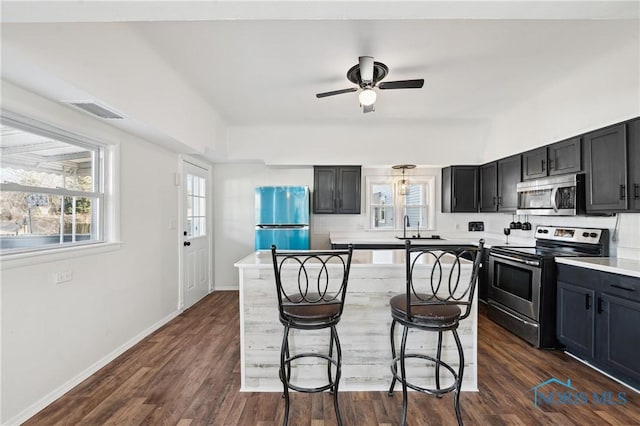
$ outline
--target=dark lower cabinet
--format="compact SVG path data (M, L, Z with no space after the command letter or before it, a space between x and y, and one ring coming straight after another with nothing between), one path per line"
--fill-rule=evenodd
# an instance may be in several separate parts
M594 324L595 316L594 314L593 303L595 299L595 291L591 289L558 281L557 285L558 297L557 305L558 309L557 318L558 340L572 349L574 353L591 358L595 357L594 333L595 329Z
M597 357L598 361L621 374L623 379L640 385L640 356L639 352L640 338L640 301L635 301L604 293L602 293L598 301L600 303L596 330L597 342Z
M314 166L314 181L313 214L360 214L361 198L361 166Z
M479 186L478 179L478 166L451 166L442 169L441 201L441 210L443 213L464 212L478 212L478 190Z
M640 278L636 278L565 265L558 265L557 302L557 336L559 341L566 346L567 351L583 359L611 375L636 387L640 387L640 359L638 355L640 334Z

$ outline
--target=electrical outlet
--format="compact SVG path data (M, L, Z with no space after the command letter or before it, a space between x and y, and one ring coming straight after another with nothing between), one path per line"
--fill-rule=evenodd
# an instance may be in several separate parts
M58 272L54 274L54 283L57 284L61 284L67 282L69 282L73 280L73 271L69 270L65 270L65 271Z

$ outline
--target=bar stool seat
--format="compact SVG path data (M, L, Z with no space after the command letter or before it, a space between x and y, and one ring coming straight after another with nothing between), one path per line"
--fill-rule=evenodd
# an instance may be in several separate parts
M413 316L412 322L430 324L440 327L455 323L463 313L457 304L421 304L421 301L429 299L429 295L424 293L420 293L416 295L411 295L411 299L410 303L412 304L411 312ZM407 316L407 299L404 293L393 297L390 301L392 311L392 315L394 319L403 323Z

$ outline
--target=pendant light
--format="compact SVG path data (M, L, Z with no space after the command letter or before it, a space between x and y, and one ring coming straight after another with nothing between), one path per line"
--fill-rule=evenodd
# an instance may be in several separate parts
M416 165L410 164L402 164L398 165L395 165L391 168L396 170L401 169L402 171L402 179L400 182L399 195L406 196L409 191L409 181L404 172L408 169L412 169L416 167Z

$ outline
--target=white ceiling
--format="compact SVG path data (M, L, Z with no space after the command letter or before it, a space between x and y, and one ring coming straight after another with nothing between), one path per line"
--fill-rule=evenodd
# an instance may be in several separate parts
M128 37L140 37L231 126L274 125L357 125L369 123L397 125L421 123L455 123L485 121L525 100L621 44L639 40L639 1L559 1L555 2L413 1L398 3L383 1L321 1L299 2L284 1L154 2L2 2L3 32L18 38L33 28L57 22L47 43L55 45L55 28L72 27L75 40L91 38L95 29L100 27L102 35L112 32L122 40L122 26L126 25ZM386 81L425 78L423 89L379 91L375 113L363 114L355 92L317 100L315 93L352 87L345 74L361 55L370 55L390 68ZM42 87L43 75L55 70L37 70L31 82L22 68L3 64L3 78L50 97L63 98L63 94ZM72 39L59 41L60 48L74 49ZM126 116L127 104L110 105ZM118 49L127 50L127 43L119 42ZM118 62L118 53L114 48L113 60ZM80 87L90 95L92 87ZM96 22L90 25L77 25L82 22ZM96 49L96 58L105 54Z

